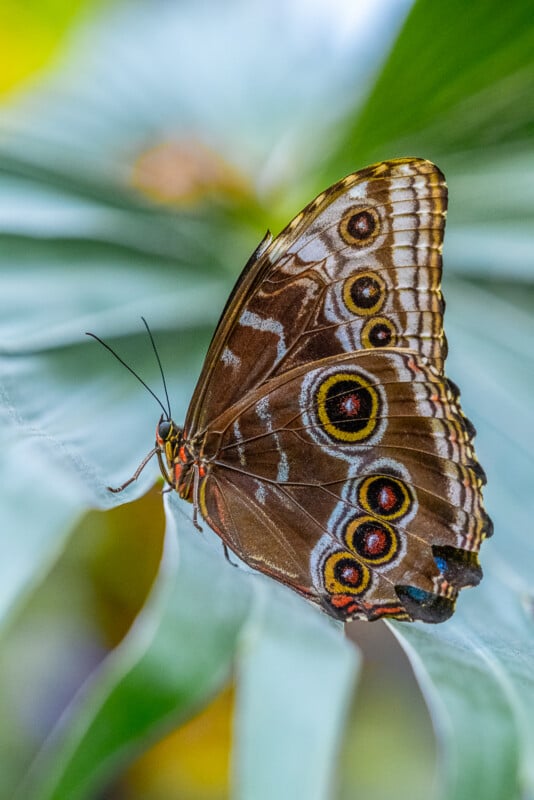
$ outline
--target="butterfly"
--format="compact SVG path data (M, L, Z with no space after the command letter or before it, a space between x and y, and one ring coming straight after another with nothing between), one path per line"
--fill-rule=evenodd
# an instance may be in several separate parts
M251 567L283 583L340 620L393 618L438 623L451 617L460 588L477 585L483 575L477 557L482 540L492 535L492 524L483 507L481 489L486 479L473 451L474 428L461 411L458 387L443 374L447 345L443 329L444 302L440 287L447 193L444 176L433 163L416 157L385 161L349 175L319 195L274 240L269 232L247 263L226 304L212 340L182 428L164 411L157 425L155 447L120 490L134 480L150 458L156 454L166 483L193 506L228 548Z

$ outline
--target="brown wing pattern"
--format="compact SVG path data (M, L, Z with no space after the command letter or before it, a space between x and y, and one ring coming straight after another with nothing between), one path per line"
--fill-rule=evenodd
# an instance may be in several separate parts
M198 452L202 470L198 496L201 513L222 540L248 564L288 585L342 619L391 617L440 623L452 613L458 591L482 578L477 556L481 541L492 533L491 523L482 506L481 488L486 479L473 451L474 430L461 411L456 387L442 374L446 350L441 289L441 252L448 195L443 176L432 163L419 159L401 159L374 165L335 184L306 207L273 242L267 237L249 262L230 299L213 340L184 427L184 440L191 453Z
M317 600L342 618L392 616L438 622L451 614L458 589L479 582L481 574L476 555L482 539L492 531L481 503L481 487L486 480L472 450L472 430L462 413L456 396L434 368L409 352L386 349L339 355L300 367L272 380L261 395L250 394L220 417L205 442L206 452L215 467L202 485L201 509L205 517L231 548L247 562Z
M301 364L343 352L387 346L412 348L441 369L447 351L442 322L443 302L440 289L442 244L447 200L445 180L436 166L422 159L401 159L382 163L349 176L320 195L296 217L275 241L265 247L247 267L208 354L205 367L186 420L186 430L190 437L205 429L219 413L233 404L249 390L257 390L266 380Z

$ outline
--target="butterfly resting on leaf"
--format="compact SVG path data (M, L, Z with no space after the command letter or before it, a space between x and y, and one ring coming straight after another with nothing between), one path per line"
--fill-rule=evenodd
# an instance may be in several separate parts
M127 486L156 453L166 483L189 501L227 546L250 566L278 580L341 620L391 618L440 622L452 615L459 589L478 584L482 575L477 556L482 540L492 534L492 523L483 509L481 489L486 479L473 451L474 428L460 409L458 388L443 374L447 348L443 327L444 303L440 287L447 190L443 175L435 165L423 159L407 158L382 162L348 176L315 198L274 241L268 233L245 267L227 303L211 343L183 428L177 425L165 409L156 429L156 444Z

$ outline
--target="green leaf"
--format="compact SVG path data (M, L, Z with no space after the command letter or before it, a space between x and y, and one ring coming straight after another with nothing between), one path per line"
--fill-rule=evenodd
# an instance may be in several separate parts
M95 673L67 710L60 725L41 753L17 793L19 800L58 800L91 797L152 738L159 737L192 714L228 680L238 635L247 615L251 588L248 576L224 564L220 554L202 540L173 498L169 502L165 553L158 581L145 608L126 638Z
M504 279L511 282L522 281L532 282L534 278L534 157L531 150L523 146L505 149L498 153L481 153L468 157L460 155L451 159L446 171L449 188L449 210L444 255L447 270L484 279Z
M0 260L0 267L3 271L2 321L0 327L2 333L3 351L7 358L89 342L83 338L87 329L103 337L135 335L147 335L140 318L145 316L154 330L170 329L187 335L214 325L220 310L221 298L228 284L224 279L202 274L201 265L196 272L194 262L185 268L177 263L173 269L132 253L114 253L98 246L36 243L20 240L8 241ZM21 292L19 272L21 267L33 288L32 294ZM46 305L35 308L35 295L49 298Z
M290 593L266 580L255 577L257 606L255 615L246 632L238 676L235 767L236 798L266 800L274 797L285 800L301 797L317 800L331 796L340 746L358 666L357 652L350 642L342 637L342 628Z
M55 443L44 437L28 437L10 417L4 406L0 413L1 424L0 443L2 457L0 468L3 496L0 505L0 541L2 556L0 560L0 632L2 633L7 620L38 581L42 580L61 550L64 542L80 514L80 501L63 463L58 458Z
M520 143L531 137L534 129L534 110L530 100L534 86L534 21L529 3L517 2L504 5L496 0L464 3L460 0L449 0L446 6L426 0L418 0L414 5L362 110L357 112L343 133L341 144L334 158L339 172L352 171L354 152L365 162L394 156L419 155L443 161L446 154Z

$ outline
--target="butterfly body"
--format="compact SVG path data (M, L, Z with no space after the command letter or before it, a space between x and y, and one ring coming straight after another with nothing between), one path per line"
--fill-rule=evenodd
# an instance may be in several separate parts
M171 418L167 419L162 416L156 428L156 439L155 446L162 474L169 487L177 492L182 499L198 504L198 496L197 491L199 480L205 477L208 469L208 464L201 451L194 441L189 440L182 429Z
M383 162L349 176L314 199L275 240L268 234L247 264L226 306L214 336L183 429L163 417L156 431L156 449L165 480L198 511L231 550L249 565L287 585L340 620L386 618L440 622L452 615L458 591L481 580L477 554L482 540L493 532L482 505L481 488L486 479L473 450L474 429L461 411L458 389L442 372L447 349L443 328L444 302L440 291L441 253L447 201L446 183L438 168L423 159L406 158Z

